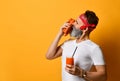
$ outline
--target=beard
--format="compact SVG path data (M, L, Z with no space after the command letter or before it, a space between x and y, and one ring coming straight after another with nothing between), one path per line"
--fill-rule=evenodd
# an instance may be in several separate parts
M70 36L73 37L78 38L82 35L82 31L80 29L76 29L74 25L72 28L74 29L70 32Z

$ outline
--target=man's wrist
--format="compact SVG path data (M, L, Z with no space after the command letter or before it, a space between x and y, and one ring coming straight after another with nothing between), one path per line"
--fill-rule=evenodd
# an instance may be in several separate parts
M82 78L86 78L87 76L87 72L84 70L83 69Z
M82 78L86 78L87 76L87 72L85 70L81 69L80 70L80 77Z
M63 33L59 32L58 34L60 37L63 36Z

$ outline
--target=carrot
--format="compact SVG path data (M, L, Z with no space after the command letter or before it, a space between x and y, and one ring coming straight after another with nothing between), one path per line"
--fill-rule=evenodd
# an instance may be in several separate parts
M71 24L69 26L69 27L63 29L64 36L68 35L68 34L72 29L72 24L76 21L74 19L70 18L67 23Z

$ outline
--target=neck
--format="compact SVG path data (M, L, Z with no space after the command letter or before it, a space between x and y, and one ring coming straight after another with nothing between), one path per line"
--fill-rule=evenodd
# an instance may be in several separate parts
M89 35L83 35L79 38L77 38L76 42L78 43L82 41L89 40Z

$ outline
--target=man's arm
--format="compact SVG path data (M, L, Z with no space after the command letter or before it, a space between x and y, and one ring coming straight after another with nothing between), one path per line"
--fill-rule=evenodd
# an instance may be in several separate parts
M58 57L62 55L62 51L61 44L59 47L58 44L60 40L63 35L63 29L69 27L69 25L70 24L66 23L60 28L60 30L56 37L50 46L46 54L46 58L50 60L51 59L57 58Z
M59 41L62 36L61 32L60 34L59 32L58 34L50 46L46 54L46 58L50 60L58 57L62 55L62 50L61 46L58 46Z
M73 75L75 75L85 79L89 81L106 81L107 77L107 74L105 65L97 65L95 66L96 70L97 71L93 72L85 71L78 66L67 65L65 69L66 69L67 72Z
M86 76L84 78L89 80L96 81L106 81L107 77L107 74L105 65L96 65L95 68L96 68L96 72L86 72Z

